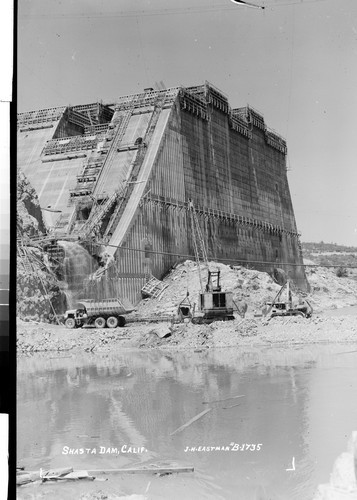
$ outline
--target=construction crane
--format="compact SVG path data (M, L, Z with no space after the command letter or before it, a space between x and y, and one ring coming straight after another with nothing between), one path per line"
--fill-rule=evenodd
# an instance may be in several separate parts
M198 267L199 279L200 283L201 293L204 293L203 281L202 279L200 263L200 253L203 261L206 266L207 270L209 270L208 258L200 226L197 217L193 203L190 199L188 205L188 209L190 216L192 236L193 243L196 262Z
M189 300L188 295L185 298L179 305L179 313L182 319L189 317L193 323L209 323L216 320L227 320L234 319L233 312L233 301L232 292L222 292L220 284L220 270L212 271L210 268L206 249L202 233L194 206L192 200L189 200L188 207L190 218L192 234L192 239L199 277L200 286L199 307L199 312L196 313ZM201 269L200 259L202 259L206 267L208 275L206 284L204 285Z
M196 212L192 201L190 199L188 205L190 215L192 234L192 239L194 247L195 257L198 268L199 278L201 291L202 295L205 292L221 292L220 279L220 270L214 271L210 270L207 253L201 229L198 220ZM208 279L206 285L204 286L202 277L201 273L200 262L200 254L205 265L208 273Z

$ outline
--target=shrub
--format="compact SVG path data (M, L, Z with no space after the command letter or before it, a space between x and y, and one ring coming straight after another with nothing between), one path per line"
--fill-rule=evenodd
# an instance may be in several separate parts
M343 277L347 277L348 275L347 269L345 267L341 266L337 268L336 272L336 276L340 278Z

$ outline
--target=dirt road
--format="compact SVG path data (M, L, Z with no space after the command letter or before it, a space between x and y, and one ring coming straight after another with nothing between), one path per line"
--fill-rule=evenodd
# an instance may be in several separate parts
M225 322L215 322L210 325L172 324L168 322L148 323L130 323L123 328L109 329L81 328L70 330L62 326L18 321L17 330L17 348L19 353L45 351L110 351L128 347L137 348L186 349L201 349L219 347L283 344L314 343L323 342L357 342L357 317L352 315L334 316L315 315L310 320L299 317L281 318L274 318L268 323L260 318L238 318L233 321ZM165 338L159 338L165 334Z

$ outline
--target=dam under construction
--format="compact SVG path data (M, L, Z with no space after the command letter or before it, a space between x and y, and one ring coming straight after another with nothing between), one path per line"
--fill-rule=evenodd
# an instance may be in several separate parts
M287 177L286 160L287 148L285 140L267 127L263 116L252 107L231 108L226 95L207 81L204 85L157 90L147 89L141 93L122 96L112 102L58 107L18 114L17 160L19 176L24 175L37 194L42 213L44 231L37 242L45 253L47 261L60 280L66 281L76 298L96 298L124 297L135 304L142 298L142 290L152 279L160 280L177 262L194 258L194 242L189 210L193 207L199 224L209 260L271 272L276 268L283 269L292 281L302 290L308 289Z

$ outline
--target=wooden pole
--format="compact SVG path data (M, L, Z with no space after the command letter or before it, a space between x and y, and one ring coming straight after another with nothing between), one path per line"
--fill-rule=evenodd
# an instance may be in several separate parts
M194 472L194 466L156 466L154 464L147 466L141 466L128 468L110 469L91 469L87 471L89 475L102 474L118 474L127 473L131 474L154 473L166 474L171 473L175 473Z
M206 410L205 410L191 419L191 420L184 424L180 427L171 433L170 436L172 436L175 434L180 432L197 420L202 417L212 409L210 408Z

